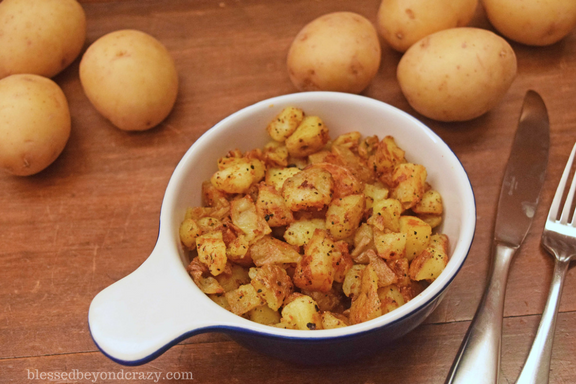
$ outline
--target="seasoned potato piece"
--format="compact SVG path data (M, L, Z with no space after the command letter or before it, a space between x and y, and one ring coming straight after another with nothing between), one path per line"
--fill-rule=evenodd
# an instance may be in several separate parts
M256 206L250 196L244 196L243 198L232 201L231 206L231 218L234 225L241 229L249 241L254 239L259 236L271 233L271 230L265 219L257 214Z
M389 199L380 200L375 202L372 208L372 215L366 222L381 231L388 230L394 232L400 232L400 219L403 208L399 200L390 198Z
M377 274L371 265L368 265L362 272L360 292L358 295L353 298L349 316L350 324L356 324L373 319L382 315L381 302L378 295L378 279Z
M227 167L215 173L211 178L211 183L219 190L228 193L237 194L246 192L252 184L259 182L264 176L264 165L259 159L242 159L237 159Z
M232 291L225 293L225 296L230 306L232 312L238 315L242 315L259 306L265 305L266 303L257 293L255 288L250 284L245 284Z
M250 248L250 254L253 261L256 266L262 266L266 264L273 264L296 263L300 261L302 257L295 249L288 244L270 236L264 236L256 241Z
M375 153L379 142L378 135L366 137L360 141L358 148L358 153L361 158L365 160L369 160ZM370 168L374 169L373 165L371 164Z
M216 275L216 279L225 291L226 292L231 291L237 289L241 285L250 283L250 278L247 269L239 265L234 264L230 264L230 274L225 271L217 276Z
M319 117L315 116L306 116L292 134L286 138L285 143L287 149L290 155L296 157L305 157L323 148L329 139L328 133L328 129Z
M431 228L435 228L439 226L442 222L442 217L441 215L423 214L417 214L418 219L419 218L431 226Z
M328 150L321 150L308 156L308 161L310 164L325 163L330 156L331 152Z
M370 261L365 253L370 250L375 250L375 247L373 239L373 230L371 226L366 223L362 223L357 230L354 235L353 244L354 244L354 248L351 253L351 256L356 263L366 264Z
M356 154L350 149L345 146L337 145L333 145L331 148L331 152L337 164L339 164L350 170L355 177L362 182L367 183L371 183L375 181L375 177L376 175L373 169L369 166L367 161Z
M255 322L266 325L274 325L280 322L281 318L280 314L278 310L274 310L266 305L263 305L258 307L254 308L247 313L249 319Z
M295 285L302 289L324 292L328 292L332 287L335 274L335 264L341 259L341 254L338 249L325 230L316 229L312 237L305 248L305 253L303 257L297 264L293 279Z
M348 244L346 241L341 240L336 242L336 246L340 252L340 259L335 263L335 267L334 282L341 283L343 282L348 271L354 264L354 261L349 253Z
M309 330L322 329L322 320L317 303L310 297L305 295L300 295L284 306L282 310L282 323L295 326L296 329L305 330Z
M365 199L364 194L356 194L354 195L350 195L340 198L333 199L328 208L326 215L326 227L328 232L334 239L339 240L352 236L358 227L364 213Z
M333 286L331 290L327 292L310 291L306 290L302 290L302 294L306 295L312 298L317 304L320 311L343 312L347 307L346 301L349 301L345 296L340 289Z
M227 194L224 192L218 189L208 180L207 180L202 183L201 191L202 189L202 201L203 205L209 207L213 207L217 209L229 209L229 202L227 199Z
M416 204L412 208L413 211L419 214L423 214L440 215L443 213L443 207L442 200L441 196L439 192L431 189L424 193L421 200Z
M266 170L265 180L266 184L273 186L279 191L281 191L285 181L295 175L301 171L299 168L295 167L279 168L281 167L271 167Z
M180 226L179 231L180 239L182 243L187 249L192 250L196 248L196 239L202 232L195 220L188 218L183 221Z
M206 294L220 294L224 293L224 289L220 285L216 279L210 275L209 271L207 266L200 261L198 257L195 257L187 267L188 272L199 289Z
M397 275L398 281L396 284L399 288L410 286L411 282L409 276L409 263L408 259L404 258L399 258L401 259L396 259L388 260L387 263L391 270Z
M378 278L378 287L384 287L393 284L397 283L398 279L396 275L385 262L372 251L367 253L370 260L369 264L375 272Z
M331 202L334 189L334 182L332 176L329 172L319 168L309 168L300 172L286 180L282 188L282 194L288 207L293 211L309 209L321 209Z
M198 236L196 239L196 244L199 260L208 267L210 272L214 277L225 271L224 270L227 262L226 250L226 246L223 240L221 232L213 232Z
M298 220L293 222L289 225L284 233L284 238L287 243L296 246L302 246L306 245L314 233L316 229L326 229L326 221L323 219L317 218L319 219L304 219Z
M396 232L383 232L374 227L373 234L374 243L378 256L384 259L389 260L403 258L406 256L406 243L407 237L406 233Z
M361 137L361 133L357 131L353 131L342 134L335 139L332 143L333 146L339 146L347 148L353 150L357 150Z
M321 313L321 317L322 325L323 329L332 329L344 327L348 326L348 320L345 316L335 313L325 311Z
M219 220L213 217L208 216L210 217L204 217L197 220L197 225L199 228L201 233L221 232L225 229L223 223Z
M432 233L430 225L418 218L413 216L401 216L400 221L400 232L407 234L406 235L406 257L410 262L413 259L428 247Z
M250 247L250 242L247 236L243 235L240 235L229 243L226 250L226 254L228 259L233 262L240 265L245 267L249 267L253 265L253 262L249 252L248 251Z
M384 200L388 198L389 193L389 189L380 184L371 184L365 183L363 192L366 197L366 209L371 209L376 202Z
M360 264L354 264L350 270L346 273L342 288L343 292L347 297L352 298L358 296L360 292L362 272L366 267L366 265Z
M424 280L431 282L435 280L445 268L448 262L448 254L449 250L448 237L445 235L440 235L436 234L431 237L430 245L421 253L413 259L410 265L409 274L410 278L417 281Z
M381 303L382 313L385 314L394 310L405 304L404 298L400 290L397 286L392 284L386 287L382 287L378 289L378 295L380 299Z
M292 213L288 208L281 194L275 188L264 183L260 183L258 189L258 198L256 204L256 210L259 216L264 218L270 227L286 226L295 220Z
M223 308L229 311L230 311L231 308L224 294L209 294L208 297L217 304Z
M264 299L269 307L274 310L278 310L283 304L286 297L291 294L294 288L292 281L286 272L286 270L276 265L270 264L266 264L259 268L251 268L249 274L251 279L251 283L260 297Z
M269 123L266 129L271 138L279 142L284 142L289 136L293 134L304 118L304 113L301 109L294 107L286 107Z
M393 137L389 136L385 136L380 142L376 144L374 154L370 157L369 161L372 168L378 175L385 184L390 184L392 173L397 166L405 162L405 153L402 149L398 147Z
M421 165L409 163L404 163L397 166L394 171L392 177L392 182L395 186L392 192L392 197L400 201L404 209L409 209L416 205L422 198L425 191L427 172L425 167Z
M270 165L274 166L285 167L288 165L288 152L286 146L281 143L275 141L271 141L265 145L263 153L265 162Z
M333 198L338 198L361 193L363 189L362 183L354 176L350 170L342 166L328 163L317 163L310 167L317 167L330 172L334 181L334 189Z

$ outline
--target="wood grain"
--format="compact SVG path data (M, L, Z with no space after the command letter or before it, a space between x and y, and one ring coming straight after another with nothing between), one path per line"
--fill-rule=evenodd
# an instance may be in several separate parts
M372 359L338 367L298 367L247 351L222 335L208 334L191 337L152 362L140 367L121 367L101 354L91 340L86 320L89 303L99 291L133 271L146 259L155 244L161 201L171 173L189 146L215 123L239 109L266 98L296 92L286 75L285 56L293 37L308 22L325 13L344 10L356 12L375 22L379 0L346 1L196 0L120 1L82 0L88 22L87 46L108 32L128 28L140 29L158 38L173 54L180 76L180 90L174 110L161 125L145 133L120 132L98 114L86 98L78 78L78 60L54 79L66 93L72 114L73 130L68 146L54 164L38 175L22 178L0 174L0 383L24 383L28 371L117 371L192 372L195 383L305 383L376 383L387 382L442 383L481 297L490 264L489 256L499 189L525 92L532 88L540 93L548 106L551 124L551 150L547 177L532 229L513 263L507 287L503 336L502 383L514 382L528 353L546 298L552 272L552 259L538 245L546 214L570 149L576 139L576 31L554 46L535 48L512 43L518 59L518 76L502 101L490 112L470 122L445 124L422 117L407 104L394 77L400 55L384 45L380 72L363 94L395 106L422 120L447 142L462 162L469 175L476 197L478 221L475 238L467 261L442 302L426 323ZM576 382L576 272L570 268L562 298L550 379L551 383ZM480 6L472 25L492 29Z

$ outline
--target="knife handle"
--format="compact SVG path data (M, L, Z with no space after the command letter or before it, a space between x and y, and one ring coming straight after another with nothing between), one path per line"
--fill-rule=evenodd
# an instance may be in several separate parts
M492 249L493 259L492 268L486 289L475 315L457 354L445 384L497 384L500 368L501 336L505 291L510 263L518 247L512 247L501 242L495 241Z

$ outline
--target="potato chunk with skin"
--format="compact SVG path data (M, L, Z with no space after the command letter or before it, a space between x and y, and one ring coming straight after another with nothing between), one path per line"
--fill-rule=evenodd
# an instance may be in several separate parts
M264 218L260 217L257 213L256 206L250 197L247 195L242 198L232 201L231 206L231 218L234 225L241 229L249 241L250 241L258 236L270 234L271 230Z
M386 199L375 202L372 208L372 215L366 222L381 231L388 230L394 232L400 232L400 219L403 209L399 200L390 198L392 199Z
M196 256L186 268L193 280L200 290L206 294L220 294L224 293L224 289L222 287L214 277L210 275L209 271L207 266L200 261Z
M358 295L353 298L350 310L350 324L356 324L371 320L382 315L381 302L377 292L378 290L378 279L377 274L370 264L362 272L360 292Z
M326 227L328 232L334 239L339 240L352 236L358 227L364 212L365 199L363 194L355 194L332 200L326 213Z
M392 197L400 201L404 209L409 209L416 205L423 197L425 190L425 184L427 173L425 166L409 163L404 163L396 167L392 176L392 181L395 186L392 192Z
M354 194L358 194L362 192L363 188L363 184L354 176L350 170L342 166L337 165L324 162L325 163L318 163L311 166L323 169L331 173L334 183L334 189L333 198L339 198Z
M384 183L389 184L391 175L395 168L406 161L404 157L405 153L402 149L398 147L393 137L389 136L385 136L375 147L375 151L369 160L372 168L380 177L384 176Z
M359 295L360 291L361 283L362 272L366 267L366 265L360 264L355 264L348 271L345 276L342 288L344 293L348 297L353 298Z
M282 194L290 210L295 211L310 209L320 210L331 202L334 189L334 182L331 174L323 169L315 168L310 168L304 170L289 178L285 181L282 190Z
M216 172L211 178L211 182L217 189L227 193L235 194L244 193L248 190L251 185L260 181L264 176L264 165L260 160L254 159L239 159L227 167Z
M295 175L301 171L298 167L288 167L284 168L276 167L271 167L266 170L265 180L266 184L273 186L279 191L281 191L285 181L289 178Z
M430 242L432 231L430 225L418 218L413 216L401 216L400 221L400 232L405 233L406 235L406 257L410 262L418 255L427 248Z
M296 157L305 157L320 150L329 141L328 129L321 119L316 116L306 116L295 130L285 141L286 147L290 155Z
M316 229L326 229L326 220L318 218L316 219L303 219L292 222L286 229L284 233L284 238L288 244L296 246L302 246L306 245L314 233Z
M410 278L417 281L426 280L430 282L435 280L445 268L448 262L448 254L449 250L448 237L445 235L438 235L436 234L431 237L430 245L421 253L413 259L410 265L409 274Z
M332 287L334 281L335 271L335 264L339 261L341 254L335 244L329 237L326 231L317 229L305 248L305 253L302 259L298 263L293 278L294 283L298 288L323 292L328 292Z
M251 283L260 297L264 299L269 307L274 310L278 310L283 304L286 297L291 294L294 288L292 281L284 269L276 265L270 264L266 264L259 268L251 268L250 271Z
M278 142L284 142L289 136L293 134L304 118L304 112L300 108L292 107L286 107L269 123L266 129L272 139Z
M230 306L232 312L238 315L242 315L257 307L261 306L266 304L264 300L258 295L256 289L250 283L242 285L233 291L226 292L225 296Z
M281 194L272 186L260 182L258 189L258 198L256 204L256 210L259 216L264 218L270 227L286 226L295 220L292 213L288 208Z
M372 251L367 254L371 262L369 264L375 272L378 278L378 287L384 287L393 284L397 283L398 279L396 275L384 261L380 258Z
M284 242L270 236L264 236L256 241L250 248L250 254L253 261L256 266L262 266L266 264L273 264L296 263L301 260L302 256L292 247Z
M216 279L220 285L221 285L225 292L231 291L238 288L240 286L246 284L250 282L250 277L247 269L239 265L234 264L230 264L230 274L225 271L217 276L216 275Z
M199 260L209 268L210 272L214 277L225 271L224 270L227 262L226 250L226 246L222 238L222 232L213 232L198 236L196 239L196 244Z
M383 314L390 312L395 309L396 309L405 304L405 300L399 288L395 285L390 285L386 287L382 287L378 289L378 295L380 299Z
M322 320L317 303L311 298L305 295L299 295L282 308L282 323L286 323L292 325L301 330L309 330L322 329Z
M348 326L348 320L345 316L330 312L326 311L321 313L322 325L323 329L332 329L344 327Z

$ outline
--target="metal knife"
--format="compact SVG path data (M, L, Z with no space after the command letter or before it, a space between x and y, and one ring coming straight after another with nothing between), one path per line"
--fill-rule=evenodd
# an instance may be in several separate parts
M498 205L492 249L492 265L486 289L479 306L451 368L446 383L471 384L478 383L497 384L500 372L501 334L506 284L511 260L525 238L534 217L541 189L544 182L548 160L549 144L549 121L546 106L538 93L529 90L525 96L514 141L502 184Z

